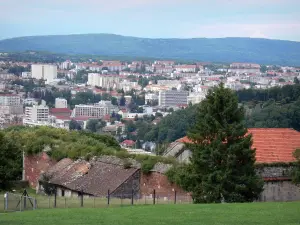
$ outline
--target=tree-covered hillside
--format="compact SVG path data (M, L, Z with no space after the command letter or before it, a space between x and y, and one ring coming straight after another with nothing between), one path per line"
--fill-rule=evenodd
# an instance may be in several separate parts
M162 58L186 60L196 60L220 62L232 62L236 61L245 62L253 62L265 64L300 65L300 42L263 39L243 38L204 38L182 39L156 39L129 37L108 34L84 34L80 35L63 35L23 37L8 39L0 41L0 52L37 51L47 51L55 53L80 54L88 54L110 56L122 56L139 57Z

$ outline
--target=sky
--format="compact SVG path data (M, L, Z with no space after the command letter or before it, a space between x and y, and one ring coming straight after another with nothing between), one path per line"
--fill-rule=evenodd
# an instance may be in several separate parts
M190 38L205 37L209 38L234 37L241 37L264 38L287 40L300 41L300 0L0 0L0 39L23 36L69 34L98 33L109 33L130 36L154 38Z

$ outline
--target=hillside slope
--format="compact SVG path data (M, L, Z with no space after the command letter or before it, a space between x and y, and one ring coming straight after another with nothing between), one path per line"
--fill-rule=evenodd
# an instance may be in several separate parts
M243 38L204 38L182 39L155 39L131 37L109 34L82 34L80 35L63 35L41 36L22 37L2 40L0 42L0 52L17 52L30 50L37 51L47 51L56 53L77 54L91 54L109 56L119 56L144 57L187 60L195 60L219 62L252 62L266 64L300 65L300 42L263 39Z

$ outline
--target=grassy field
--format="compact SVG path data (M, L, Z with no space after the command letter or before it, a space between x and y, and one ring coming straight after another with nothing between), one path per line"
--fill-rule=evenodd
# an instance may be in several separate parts
M199 225L203 224L208 225L212 224L217 225L246 225L261 224L272 225L277 224L296 225L300 224L300 202L292 202L290 203L260 203L238 204L210 204L194 205L190 204L184 205L163 205L131 206L112 208L97 208L53 209L47 209L14 213L0 214L0 224L15 225L30 225L34 224L51 225L77 225L82 224L97 225L101 224L110 225L151 225L155 224L164 225Z

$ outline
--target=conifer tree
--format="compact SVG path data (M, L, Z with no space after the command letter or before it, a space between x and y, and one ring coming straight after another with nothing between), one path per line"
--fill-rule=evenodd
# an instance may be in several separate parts
M204 203L215 202L250 202L258 198L263 188L263 180L256 174L254 165L255 161L255 149L252 149L252 138L251 134L247 134L247 130L244 124L244 109L238 106L238 100L236 95L230 89L224 88L223 83L209 91L205 100L200 104L194 128L188 133L188 137L192 140L192 144L187 145L192 152L191 163L193 182L190 188L195 203L206 202Z

